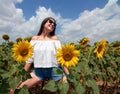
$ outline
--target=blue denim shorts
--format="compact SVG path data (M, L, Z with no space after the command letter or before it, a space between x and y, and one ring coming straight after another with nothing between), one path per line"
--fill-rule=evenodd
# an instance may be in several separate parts
M61 67L59 67L55 68L56 69L62 71L62 73L57 73L54 71L54 68L39 68L35 68L33 72L40 80L50 79L56 81L60 80L60 78L61 80L64 75L65 77L65 75Z

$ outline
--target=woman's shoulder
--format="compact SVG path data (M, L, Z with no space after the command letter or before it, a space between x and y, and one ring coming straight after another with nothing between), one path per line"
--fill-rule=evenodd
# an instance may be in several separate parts
M33 36L31 40L40 40L38 41L43 40L45 40L40 36ZM52 37L51 35L50 40L59 40L59 38L55 35L53 36Z
M59 38L55 35L50 38L53 40L59 40Z
M38 36L34 36L33 35L32 40L34 40L38 39Z
M39 36L34 36L33 35L32 40L40 40L42 38Z

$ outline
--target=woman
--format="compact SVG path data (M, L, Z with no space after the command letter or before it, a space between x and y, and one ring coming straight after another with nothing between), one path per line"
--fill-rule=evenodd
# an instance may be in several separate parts
M17 87L17 89L19 89L23 87L25 85L29 88L33 87L35 85L41 81L42 80L44 80L48 78L53 80L58 81L61 79L64 81L66 81L66 79L65 74L63 78L63 75L57 74L53 71L53 67L54 68L61 70L60 64L59 66L56 60L55 53L56 55L56 49L61 47L61 44L58 38L55 34L56 24L55 19L51 17L47 17L49 18L45 18L41 24L40 30L39 31L37 35L38 36L33 36L31 42L30 42L33 46L34 52L33 56L27 61L26 60L25 68L24 66L25 71L29 71L30 67L32 64L33 62L34 68L34 69L32 73L31 72L31 76L32 78L20 83ZM68 75L69 73L68 69L65 67L63 67L64 72Z

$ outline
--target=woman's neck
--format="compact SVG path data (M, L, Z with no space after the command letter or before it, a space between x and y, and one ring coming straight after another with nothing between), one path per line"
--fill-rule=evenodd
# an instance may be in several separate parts
M51 39L51 36L50 35L46 33L47 34L43 33L39 36L43 39Z

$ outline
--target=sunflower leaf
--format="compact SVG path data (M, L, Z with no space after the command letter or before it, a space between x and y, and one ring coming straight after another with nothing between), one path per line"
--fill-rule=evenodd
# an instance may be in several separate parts
M43 87L44 90L48 90L52 92L56 92L57 91L57 87L55 81L51 80Z
M60 82L59 84L58 82L58 87L60 94L67 94L69 88L69 84L68 83L64 83Z

